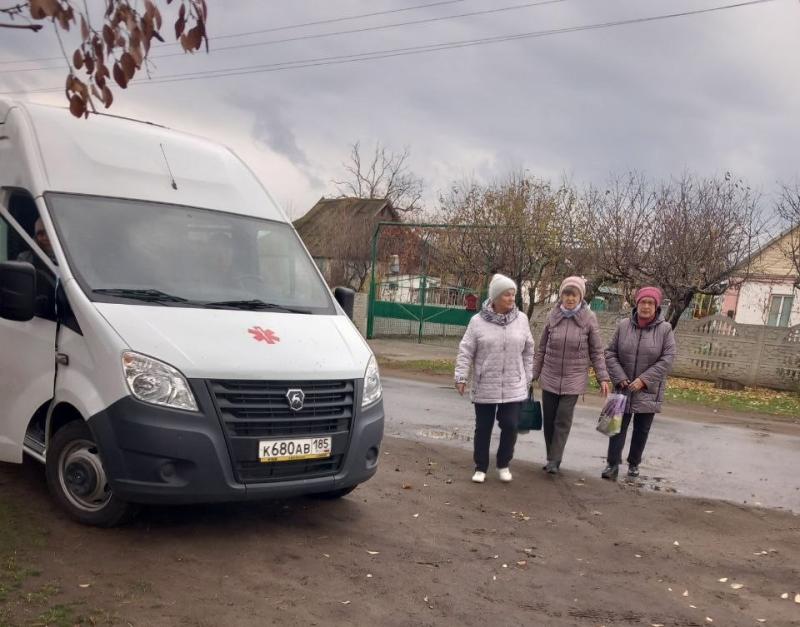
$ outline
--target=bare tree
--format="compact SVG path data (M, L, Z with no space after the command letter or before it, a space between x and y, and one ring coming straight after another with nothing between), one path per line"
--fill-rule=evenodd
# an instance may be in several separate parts
M75 0L28 0L0 9L0 15L10 21L0 23L2 28L20 28L38 32L43 28L41 22L48 22L52 24L67 65L65 92L71 113L79 118L95 111L95 101L101 102L106 109L111 106L114 99L111 88L111 80L124 90L139 70L147 67L152 40L165 41L160 33L163 23L162 15L154 0L144 0L142 9L135 0L105 0L103 14L91 15L88 3ZM186 53L199 50L204 43L208 51L206 24L208 10L205 0L177 0L178 11L174 24L175 36ZM67 53L64 38L72 34L71 26L77 26L78 43L71 55ZM164 0L168 6L174 0Z
M674 328L697 294L718 296L746 279L752 254L757 250L765 225L759 210L758 197L747 185L727 174L721 178L702 179L687 174L680 178L654 186L639 175L632 175L619 184L612 185L601 197L595 191L588 195L587 204L591 210L591 226L589 232L595 243L587 243L587 249L592 251L594 275L604 281L614 282L629 293L635 286L647 283L660 286L669 302L666 318Z
M447 195L440 198L440 213L442 221L473 227L448 230L438 239L436 248L441 267L474 284L478 278L497 272L503 272L528 289L529 303L528 314L531 315L543 281L563 257L563 246L566 239L562 230L561 211L571 203L572 190L567 186L554 187L549 181L537 179L517 170L500 180L485 185L468 180L455 184ZM522 290L518 294L518 305L522 303Z
M410 171L409 166L410 151L408 146L398 153L391 151L378 142L371 156L362 158L360 142L355 142L352 146L348 161L342 164L346 174L345 178L332 181L341 197L376 198L385 198L391 201L393 206L400 211L411 212L422 208L424 187L423 180Z
M800 182L796 182L792 185L782 184L780 194L776 209L785 231L780 241L781 250L792 266L794 277L794 287L800 290Z

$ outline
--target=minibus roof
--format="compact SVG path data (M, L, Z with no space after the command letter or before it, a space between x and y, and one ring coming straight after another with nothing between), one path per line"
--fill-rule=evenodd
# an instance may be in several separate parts
M13 180L23 182L35 196L50 191L136 199L212 209L287 222L285 215L249 168L229 148L197 136L180 132L152 123L102 114L90 114L88 119L76 118L65 108L4 100L0 100L0 139L12 142L11 153L0 142L0 166L13 169L26 168L28 172L18 172Z

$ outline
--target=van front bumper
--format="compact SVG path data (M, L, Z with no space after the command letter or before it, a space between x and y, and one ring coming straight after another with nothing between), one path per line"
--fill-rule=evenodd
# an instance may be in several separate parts
M334 491L351 487L368 480L377 470L384 423L383 401L364 410L355 402L349 433L333 434L334 452L344 456L334 471L259 481L243 480L233 460L243 452L233 452L237 444L240 450L242 442L232 443L205 381L191 380L191 384L200 412L190 412L155 406L125 397L89 419L88 423L97 444L113 493L122 500L146 504L175 504L220 502L253 499L278 498ZM356 380L356 398L360 400L363 381ZM258 462L255 443L250 464Z

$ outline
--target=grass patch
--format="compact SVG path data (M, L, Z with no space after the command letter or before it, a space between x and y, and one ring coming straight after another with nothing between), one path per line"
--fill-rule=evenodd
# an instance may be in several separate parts
M669 377L665 396L665 402L673 400L719 409L744 412L765 414L777 417L800 419L800 394L793 392L779 391L762 388L746 388L740 391L717 389L712 382L674 377ZM600 385L590 376L590 388L597 391Z

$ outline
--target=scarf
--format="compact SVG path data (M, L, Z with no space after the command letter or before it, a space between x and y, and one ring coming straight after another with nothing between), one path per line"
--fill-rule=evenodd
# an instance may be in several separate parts
M559 305L560 310L564 318L569 319L573 318L581 311L583 303L579 303L578 306L573 309L569 309L563 306L564 305Z
M490 300L487 299L484 303L481 310L480 315L483 319L491 323L501 326L506 326L512 323L519 316L519 311L516 306L506 314L500 314L495 311Z

